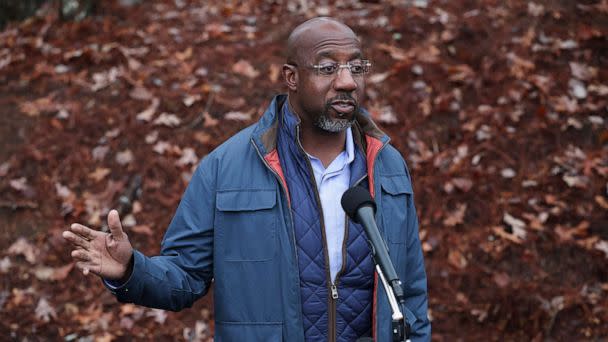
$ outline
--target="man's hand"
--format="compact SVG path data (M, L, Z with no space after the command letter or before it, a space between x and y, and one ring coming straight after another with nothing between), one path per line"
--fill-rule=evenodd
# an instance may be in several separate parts
M82 270L83 274L86 275L90 272L109 280L124 280L131 275L131 261L133 253L133 249L130 243L127 235L123 232L118 213L116 210L111 210L108 215L108 226L111 233L106 233L94 230L77 223L71 225L70 230L63 232L63 237L72 244L76 248L71 252L71 256L76 260L76 267Z

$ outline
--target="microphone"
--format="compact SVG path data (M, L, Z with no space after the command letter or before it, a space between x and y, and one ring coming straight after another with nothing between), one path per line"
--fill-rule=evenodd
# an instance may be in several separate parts
M363 226L371 248L374 261L380 268L393 289L396 299L403 304L404 300L404 293L399 279L389 256L387 247L379 232L375 219L376 205L369 192L363 187L357 186L349 189L344 193L341 199L341 204L345 212L351 220Z

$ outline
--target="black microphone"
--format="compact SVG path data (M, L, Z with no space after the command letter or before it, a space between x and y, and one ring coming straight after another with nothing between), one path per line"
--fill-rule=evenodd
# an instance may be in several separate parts
M341 204L346 214L355 222L363 226L371 248L374 261L379 266L387 280L393 289L395 296L400 303L404 303L404 296L401 284L388 253L387 247L379 232L375 219L376 205L369 192L363 187L358 186L349 189L344 193L341 199Z

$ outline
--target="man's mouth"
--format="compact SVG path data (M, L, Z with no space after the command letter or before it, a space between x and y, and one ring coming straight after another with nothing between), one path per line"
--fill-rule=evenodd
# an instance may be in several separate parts
M355 106L354 102L350 101L335 101L331 103L331 108L335 110L337 113L342 115L349 114L353 112L355 108Z

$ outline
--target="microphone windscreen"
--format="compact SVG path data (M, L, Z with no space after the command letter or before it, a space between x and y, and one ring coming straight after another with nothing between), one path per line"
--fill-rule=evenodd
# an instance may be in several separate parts
M357 217L357 211L360 207L365 206L371 206L375 213L376 205L370 194L368 190L360 186L356 186L349 189L344 193L341 199L341 205L345 212L353 221L358 222Z

